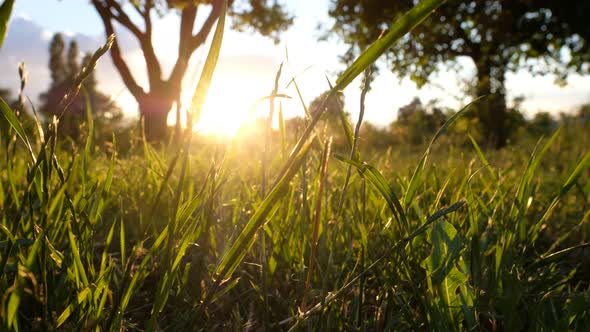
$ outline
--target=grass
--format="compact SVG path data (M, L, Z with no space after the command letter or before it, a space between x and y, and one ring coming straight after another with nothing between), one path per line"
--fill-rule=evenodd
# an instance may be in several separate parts
M484 329L582 330L589 326L588 253L590 207L587 152L584 144L568 145L571 128L564 128L552 138L542 140L536 149L518 145L506 151L479 153L478 149L458 149L434 144L425 163L423 156L396 153L394 147L371 159L371 165L332 158L321 161L327 147L306 146L294 167L273 193L261 197L260 162L264 153L240 149L240 142L160 153L145 145L121 157L93 148L73 152L46 144L36 156L37 168L23 146L11 141L1 149L6 165L0 170L2 213L2 313L4 328L27 330L37 328L138 329L243 328L247 326L289 329L293 326L312 326L317 329L430 329L443 330ZM278 171L283 159L278 152L269 159L269 172ZM349 164L360 170L352 173L346 195L341 195ZM277 141L272 151L281 150Z
M282 329L309 326L319 330L331 329L538 330L583 330L589 326L588 255L590 204L588 137L581 129L565 128L535 146L522 145L498 152L433 144L424 155L396 152L395 146L362 162L342 157L322 158L330 144L306 144L287 173L267 195L262 197L260 172L265 151L244 149L240 140L227 145L193 143L193 147L157 151L148 145L140 145L122 157L90 146L70 151L48 140L33 157L19 140L4 141L0 177L2 222L1 263L2 314L3 328L19 330L42 329L191 329L197 325L203 329L263 327ZM282 142L276 141L269 148L267 171L270 178L283 166ZM345 195L341 195L350 164L353 168ZM569 144L575 134L578 144Z
M473 139L471 147L456 147L445 141L445 131L468 107L449 120L422 153L408 153L405 146L370 154L358 146L359 128L343 122L349 154L330 154L330 137L315 127L321 113L307 119L299 137L268 131L263 142L238 139L224 145L189 135L179 144L158 150L140 139L127 151L119 151L115 137L110 150L98 149L90 138L84 147L68 147L57 140L59 125L54 122L41 133L27 133L11 109L2 101L0 109L13 128L2 136L0 178L0 313L2 330L218 330L222 329L407 330L587 330L590 326L589 262L590 212L590 136L583 124L561 128L552 137L512 146L502 151L483 151ZM332 93L345 87L403 34L427 15L441 1L426 1L391 30L338 79ZM196 93L193 116L197 117L212 75L223 29L218 27L205 72ZM92 117L88 117L88 137L93 137Z

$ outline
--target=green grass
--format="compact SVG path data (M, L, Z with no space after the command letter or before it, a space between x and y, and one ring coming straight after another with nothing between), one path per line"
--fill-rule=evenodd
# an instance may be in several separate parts
M281 128L277 134L268 130L263 142L240 138L225 144L187 135L181 143L158 149L139 139L122 151L114 137L111 150L99 149L91 138L82 146L70 146L57 140L60 125L53 123L41 134L28 132L4 101L0 107L12 130L2 133L0 152L0 304L1 330L241 330L247 328L285 330L485 330L587 330L590 326L590 258L587 247L590 240L590 131L583 125L566 126L547 139L513 145L503 151L483 151L473 139L471 147L450 145L445 132L468 107L449 120L420 153L401 145L383 151L367 150L358 146L359 128L342 121L348 153L330 154L331 139L315 126L321 114L307 118L297 137ZM423 19L441 1L425 1L365 53L338 79L332 93L346 86L411 27ZM223 30L219 28L194 100L193 114L196 118L214 68ZM86 125L89 138L94 137L91 116ZM269 114L283 114L270 103Z
M226 328L263 327L284 329L309 326L319 330L364 328L368 329L489 330L583 330L590 326L588 281L590 218L588 155L590 136L581 128L565 128L536 145L523 144L498 152L433 143L426 155L402 152L395 147L371 156L359 151L365 162L332 157L321 163L327 145L306 144L282 179L274 180L287 158L280 153L283 143L275 139L269 147L267 177L278 184L263 197L261 171L264 149L253 150L250 144L239 139L230 144L208 144L197 137L191 147L156 151L146 143L118 157L115 151L106 152L91 145L71 151L49 140L31 156L25 143L15 140L4 141L1 151L0 190L2 229L0 248L3 329L77 329L84 326L88 330ZM346 194L341 195L349 165L353 166ZM325 176L319 176L322 163L328 168ZM307 311L300 311L304 297Z

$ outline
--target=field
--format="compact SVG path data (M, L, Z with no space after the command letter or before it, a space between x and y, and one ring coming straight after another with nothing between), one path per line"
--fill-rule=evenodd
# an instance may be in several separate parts
M447 133L474 109L481 99L454 114L423 147L397 145L377 149L378 142L368 142L360 133L362 119L343 119L338 138L318 124L322 111L287 128L275 101L276 88L268 112L279 117L279 129L272 129L270 120L257 134L220 140L199 136L189 130L165 143L152 145L137 133L100 142L91 114L81 126L85 139L79 144L61 136L59 124L22 123L3 100L0 107L7 124L0 139L0 330L164 331L225 330L500 331L585 331L590 329L590 135L587 122L567 123L547 137L524 139L501 150L484 149L466 134L459 142ZM339 92L369 67L390 47L443 1L430 0L415 7L366 51L339 77L329 95ZM224 22L220 19L192 106L203 104L221 46ZM64 100L74 97L88 73L85 68ZM91 58L90 69L107 50L113 38Z
M444 135L427 150L428 154L394 146L384 151L359 152L356 163L341 155L329 153L330 142L322 133L289 163L288 150L295 143L279 131L266 147L261 142L240 140L217 142L197 137L187 144L158 150L139 140L119 156L116 141L110 149L97 149L89 139L86 145L48 144L37 146L39 152L31 155L21 141L4 142L1 152L0 191L2 218L1 266L2 314L4 328L21 329L150 330L231 329L285 329L310 326L317 330L583 330L590 326L588 281L590 258L588 254L590 202L588 131L575 126L561 128L551 137L523 143L501 151L481 151L478 146L458 147L444 143ZM276 178L284 164L290 165L282 179Z

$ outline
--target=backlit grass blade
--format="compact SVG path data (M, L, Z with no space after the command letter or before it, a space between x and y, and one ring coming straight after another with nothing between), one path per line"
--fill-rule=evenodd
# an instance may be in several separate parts
M422 178L423 173L427 159L430 153L432 147L435 141L446 132L451 125L459 118L465 114L471 107L471 106L480 101L484 97L480 97L475 99L470 103L464 107L458 112L448 119L443 125L435 134L429 144L416 169L415 170L406 190L404 198L404 207L408 209L414 197L415 192Z
M279 322L278 325L284 325L294 321L296 322L288 331L293 331L301 323L307 320L311 316L319 312L337 298L341 295L357 281L382 262L384 261L387 256L401 248L407 243L426 231L431 225L439 219L457 210L465 205L465 201L459 201L447 207L440 209L426 219L428 220L410 234L394 244L390 252L380 257L337 290L328 294L323 300L308 310L295 317L290 317Z
M508 245L510 245L514 236L525 237L526 235L526 223L524 223L522 217L526 209L528 197L530 197L530 189L534 174L544 155L548 150L550 146L552 146L561 132L561 128L554 132L550 139L546 143L538 154L536 146L526 166L518 186L516 193L516 198L510 209L509 214L513 228L513 234L509 238Z
M69 91L65 94L60 102L60 104L63 108L58 118L61 119L72 103L82 87L82 83L89 77L94 70L97 64L99 59L110 49L115 39L115 35L113 34L108 37L106 42L94 52L89 61L87 65L83 67L81 71L77 74Z
M360 161L360 155L357 151L358 141L361 128L364 116L365 110L365 102L366 96L370 88L369 77L371 73L367 70L365 73L365 79L364 84L361 91L360 102L359 114L355 128L354 134L353 141L349 158L352 160ZM344 184L343 185L338 205L337 216L340 217L344 204L345 196L348 190L349 183L352 173L352 165L348 164L347 171Z
M323 113L326 103L328 99L334 97L337 92L342 90L350 84L357 76L368 68L386 51L397 41L416 26L430 14L434 10L446 0L423 0L406 13L401 19L393 24L388 33L374 43L358 57L354 63L337 79L335 87L329 92L320 106L318 107L319 111L314 115L292 151L288 161L287 165L291 163L305 144ZM279 173L277 180L281 179L288 169L286 165Z
M338 117L340 121L343 130L344 136L346 139L348 144L348 148L353 150L354 140L354 134L346 112L345 111L343 106L338 95L334 96L335 101L338 106ZM327 76L326 76L327 81L331 90L335 89ZM360 158L352 158L357 160Z
M91 288L89 287L85 287L77 296L75 302L70 303L57 319L57 327L60 327L70 316L73 311L84 302L91 293Z
M309 257L309 266L306 279L304 294L301 306L301 310L305 311L307 304L307 300L309 296L313 274L313 269L315 265L315 261L320 223L321 219L322 205L323 194L326 183L328 164L332 141L332 136L324 143L325 149L322 156L320 179L313 222L313 229L311 245L311 249Z
M337 154L334 156L341 161L353 165L358 169L362 176L366 178L380 193L387 203L398 223L407 232L409 225L404 211L397 196L387 181L379 171L373 166L366 163L361 163L357 161L351 160Z
M4 0L4 1L0 7L0 48L2 48L5 37L7 33L8 24L14 3L14 0Z
M90 155L92 151L94 140L94 122L92 114L93 113L91 99L90 101L90 96L86 88L82 86L81 90L84 97L86 116L87 125L88 125L86 142L84 150L84 158L85 162L90 159Z
M29 141L27 136L21 124L16 115L12 110L1 97L0 99L0 110L8 122L11 126L16 132L20 139L22 140L28 150L34 162L36 160Z
M89 283L86 274L85 267L82 261L78 243L79 238L77 239L74 234L72 230L71 222L68 222L66 226L67 226L67 234L69 241L71 253L74 265L74 276L77 283L81 286L86 287Z
M238 265L242 260L254 242L255 236L258 230L266 222L266 217L272 209L277 201L282 198L285 191L288 187L289 182L298 170L312 143L307 143L297 157L289 166L288 171L277 183L263 201L248 222L236 240L231 246L227 253L223 256L216 269L215 276L218 280L230 277Z
M286 157L287 150L286 133L284 116L283 111L282 102L279 102L279 110L278 115L279 127L279 131L281 146L281 151L282 159Z
M227 0L224 0L223 2L216 29L214 33L210 49L207 57L198 83L192 98L192 100L188 118L189 120L187 124L189 129L193 124L194 122L198 122L202 111L202 108L206 100L208 91L218 59L222 44L225 23L225 19L227 8Z
M532 263L529 267L530 269L534 269L554 263L561 261L563 261L566 256L569 255L578 250L590 247L590 243L584 243L582 244L567 248L551 254L542 256L537 260Z
M562 186L558 194L554 198L549 206L546 210L542 217L533 225L529 231L529 238L532 243L537 239L541 230L541 227L546 220L547 220L563 197L575 184L577 180L580 176L586 169L590 168L590 151L587 152L566 181Z
M403 16L392 25L388 32L375 42L357 58L353 64L337 79L335 89L338 91L342 90L347 86L360 74L371 65L396 42L420 23L427 17L438 7L446 1L444 0L422 0Z

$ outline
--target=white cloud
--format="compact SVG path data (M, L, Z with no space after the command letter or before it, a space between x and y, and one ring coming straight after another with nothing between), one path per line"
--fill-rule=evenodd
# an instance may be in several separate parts
M15 95L19 87L18 68L18 62L24 62L27 68L28 78L27 86L25 91L34 103L38 104L39 94L48 89L50 78L48 67L48 49L53 33L27 18L19 15L10 21L9 31L3 47L0 51L0 72L4 73L0 78L0 87L11 89ZM121 95L119 98L129 104L129 97L117 72L113 66L109 55L107 53L99 62L97 68L97 77L100 89L113 96ZM76 40L82 53L93 52L107 39L102 35L89 36L91 35L70 33L64 35L67 44L72 40ZM130 49L132 60L132 69L140 73L144 71L137 63L136 49ZM126 45L134 45L129 42L129 34L121 33L119 39Z

